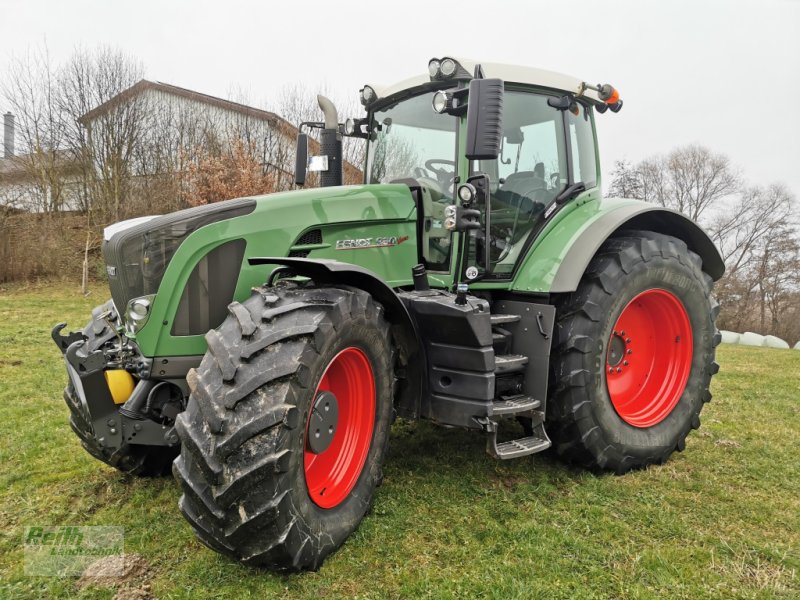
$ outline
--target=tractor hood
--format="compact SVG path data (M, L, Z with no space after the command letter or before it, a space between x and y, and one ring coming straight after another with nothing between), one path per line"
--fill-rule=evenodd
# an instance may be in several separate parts
M154 218L117 231L104 244L103 252L115 307L124 315L131 301L146 295L151 302L147 323L135 335L143 351L152 355L158 351L157 346L166 342L162 336L164 325L171 326L182 305L191 305L205 286L224 290L208 273L215 270L230 277L230 287L235 287L234 298L247 297L251 288L265 282L274 267L269 265L250 266L246 258L256 256L292 256L335 259L360 265L377 273L391 285L401 285L410 279L410 268L416 263L416 206L408 186L399 184L364 185L308 189L226 201L185 210ZM168 346L187 346L178 352L171 350L169 354L203 351L201 345L191 344L186 340L197 336L202 341L203 330L196 335L173 336ZM202 261L217 247L235 243L244 250L241 254L227 253L223 261ZM208 277L190 292L187 283L191 278L202 279L205 273Z

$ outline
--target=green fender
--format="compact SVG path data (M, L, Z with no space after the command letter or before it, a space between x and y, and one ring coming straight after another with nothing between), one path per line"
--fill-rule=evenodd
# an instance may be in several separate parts
M579 198L572 207L557 215L541 234L522 263L511 286L511 290L524 292L559 293L575 291L587 267L601 245L616 232L622 229L638 229L652 231L676 237L684 241L690 249L701 257L704 270L716 281L724 274L725 266L723 260L711 239L697 224L680 213L660 206L636 200L612 198L594 199L595 194L586 194L583 199Z

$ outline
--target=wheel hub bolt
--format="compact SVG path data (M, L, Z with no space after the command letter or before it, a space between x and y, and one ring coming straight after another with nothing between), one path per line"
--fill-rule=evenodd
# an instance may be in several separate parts
M322 391L316 396L309 418L307 434L309 448L314 454L319 454L327 450L334 438L338 421L338 402L336 397L331 391Z

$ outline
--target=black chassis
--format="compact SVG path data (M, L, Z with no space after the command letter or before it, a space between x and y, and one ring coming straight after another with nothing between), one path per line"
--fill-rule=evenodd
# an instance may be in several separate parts
M102 446L115 452L130 444L154 446L174 446L179 443L173 427L152 421L130 407L142 402L160 381L149 377L153 360L142 356L135 344L121 335L121 321L113 304L110 300L92 310L92 319L82 331L61 335L66 323L60 323L53 328L51 335L65 359L66 367L75 396L79 399L86 421L91 424L96 441ZM140 377L130 399L123 405L114 404L104 373L108 368L115 369L125 368ZM185 392L185 373L181 373L181 378L170 381Z

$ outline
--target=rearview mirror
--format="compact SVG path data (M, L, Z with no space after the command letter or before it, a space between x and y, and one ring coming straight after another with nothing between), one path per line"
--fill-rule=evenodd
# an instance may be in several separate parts
M305 185L308 157L308 138L307 134L299 133L297 139L296 155L295 176L295 185Z
M497 158L501 149L503 126L503 81L499 79L474 79L470 81L467 108L467 125L466 156L467 160L492 160Z

